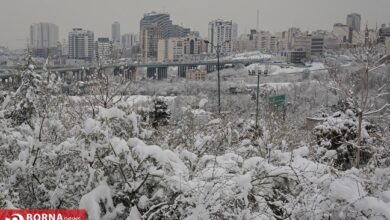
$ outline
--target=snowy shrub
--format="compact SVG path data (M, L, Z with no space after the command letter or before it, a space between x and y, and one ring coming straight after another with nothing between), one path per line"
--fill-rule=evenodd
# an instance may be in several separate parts
M324 119L324 122L315 127L314 132L319 147L322 147L330 151L337 151L337 157L334 162L336 167L343 169L348 169L353 166L353 162L356 157L357 152L355 142L357 138L358 128L358 119L355 112L350 109L346 109L345 112L339 111ZM371 138L370 133L375 132L375 127L367 121L363 121L362 131L363 137L363 143L369 144L376 140L372 136ZM365 149L361 153L364 159L360 162L363 164L367 163L372 155L372 151L369 149ZM325 157L329 157L332 152L326 153Z

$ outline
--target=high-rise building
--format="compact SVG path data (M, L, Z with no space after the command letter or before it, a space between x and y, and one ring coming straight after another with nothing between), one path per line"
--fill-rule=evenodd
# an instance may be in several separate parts
M114 44L119 45L120 43L121 38L120 29L120 23L118 22L114 22L111 26L112 41Z
M172 27L170 33L170 37L183 37L189 35L191 32L190 28L185 28L178 25L172 25Z
M290 50L300 51L304 51L309 54L311 47L310 49L311 43L311 36L306 33L301 33L298 35L294 36L292 40L292 44Z
M33 54L33 56L47 58L45 57L56 55L58 51L57 48L59 40L59 29L57 25L49 23L35 23L30 26L30 46L32 50Z
M127 49L131 48L137 44L139 39L139 38L136 34L128 33L123 35L122 34L122 38L121 45L122 43L122 48L127 48Z
M69 58L72 59L80 59L85 60L91 62L94 60L95 56L94 50L95 46L94 38L94 34L92 31L84 30L81 28L74 28L73 31L69 32L68 38L69 54Z
M254 37L255 49L260 51L264 53L272 53L276 52L276 46L277 42L276 37L269 32L267 31L261 31L255 34Z
M221 45L221 53L228 53L232 52L232 29L233 23L234 22L226 20L219 19L209 22L208 33L208 39L210 43L208 47L209 47L208 51L212 53L215 53L216 51L214 47L219 45L220 47Z
M140 22L140 45L141 55L144 61L152 60L157 59L158 47L158 43L159 39L165 39L177 37L182 37L187 35L190 33L190 29L184 28L176 25L172 25L172 21L170 19L170 14L165 13L150 12L152 13L146 13Z
M386 44L385 43L385 39L388 37L390 37L390 26L388 27L387 28L386 24L382 24L381 28L378 31L378 43Z
M348 26L340 23L336 23L333 27L332 34L339 39L340 43L358 44L364 42L364 37L363 35L359 33L351 27Z
M293 45L293 41L295 38L295 37L300 35L301 34L301 30L300 29L295 27L291 27L291 29L290 27L286 33L286 49L288 50L292 49Z
M238 24L237 23L233 23L232 26L232 35L231 33L232 37L232 41L233 40L237 39L238 35Z
M323 55L324 51L324 37L319 35L312 35L311 38L310 55L311 56L318 56Z
M355 31L360 32L361 28L361 15L356 13L352 13L352 14L347 15L347 20L346 24Z
M111 57L112 51L112 42L108 39L110 38L98 38L96 42L95 49L96 54L96 58L98 61L102 61L107 60Z
M61 49L61 55L64 56L68 56L69 52L68 41L65 39L63 39L61 43L62 48Z

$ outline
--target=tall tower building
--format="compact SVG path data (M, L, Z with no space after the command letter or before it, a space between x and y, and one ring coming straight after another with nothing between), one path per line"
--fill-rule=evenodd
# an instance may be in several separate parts
M120 29L120 23L118 22L114 22L111 27L112 41L114 44L119 45L120 43L121 38Z
M356 13L352 13L352 14L347 15L347 20L346 24L351 28L355 31L360 32L361 28L361 15Z
M237 39L238 35L238 24L237 23L233 23L232 26L232 40L233 40Z
M94 50L95 46L94 38L94 34L92 31L84 30L80 28L74 28L73 31L69 32L68 38L69 56L70 59L82 59L91 62L94 60L95 56Z
M33 56L47 58L49 55L52 56L58 53L57 48L59 40L59 29L57 25L49 23L35 23L30 26L30 46L32 50L33 54Z
M121 39L122 48L129 48L127 49L131 48L137 44L139 38L136 34L128 33L123 35L122 36L122 41Z
M140 31L139 35L140 39L140 45L141 55L144 61L157 59L158 47L158 43L159 39L167 39L173 37L182 37L188 35L191 29L182 27L177 25L173 25L170 19L170 14L164 13L150 12L152 13L146 13L140 22Z
M221 52L224 53L230 53L232 50L232 31L233 23L234 22L226 20L219 19L209 22L208 33L208 39L210 43L208 47L208 51L212 53L216 53L214 46L221 45Z
M165 39L169 38L172 26L172 22L170 19L170 15L165 13L160 13L152 12L150 13L146 13L140 22L140 43L141 55L144 60L145 61L149 59L157 58L158 46L158 39Z

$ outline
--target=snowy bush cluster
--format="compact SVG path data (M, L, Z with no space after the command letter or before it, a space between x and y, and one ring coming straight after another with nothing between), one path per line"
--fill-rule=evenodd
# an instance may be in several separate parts
M125 219L129 220L148 219L256 219L260 220L289 219L390 219L390 168L384 163L372 163L367 161L356 168L343 159L353 157L353 152L347 153L356 138L356 112L352 109L333 113L317 126L314 132L315 145L300 136L296 124L287 123L274 114L262 119L258 130L254 128L254 120L233 114L217 117L204 111L208 100L202 97L198 106L183 105L175 110L181 113L176 118L172 117L166 102L160 98L142 107L136 106L127 99L120 99L102 104L89 97L70 98L62 95L54 95L55 85L51 78L42 78L30 68L24 74L26 79L17 91L9 94L1 103L0 122L0 208L46 208L56 209L79 208L86 209L89 219ZM365 120L363 124L364 143L371 147L380 142L370 133L375 127ZM370 159L384 156L379 147L368 152Z

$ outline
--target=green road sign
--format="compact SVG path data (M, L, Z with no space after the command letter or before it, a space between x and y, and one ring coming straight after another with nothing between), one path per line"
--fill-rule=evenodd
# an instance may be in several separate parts
M286 95L275 95L277 96L272 96L268 98L269 104L275 108L276 109L282 111L285 109L285 105Z

